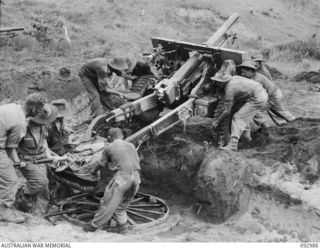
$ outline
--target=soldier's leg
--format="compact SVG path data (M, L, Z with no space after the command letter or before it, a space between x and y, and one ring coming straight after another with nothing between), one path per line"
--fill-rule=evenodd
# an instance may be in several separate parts
M254 117L253 116L253 121L257 126L262 127L267 127L267 125L264 116L263 118L263 113L261 110L259 113L258 111Z
M117 173L106 188L103 197L100 202L100 206L98 211L95 215L91 223L92 227L98 228L108 223L108 222L112 217L118 207L124 199L125 194L131 186L132 182L131 180L131 176L126 176L122 174Z
M20 187L20 182L18 178L12 162L7 155L6 150L0 150L0 221L17 223L21 223L25 221L25 217L18 211L14 209L15 197L19 187Z
M90 100L91 104L91 118L95 118L95 117L104 113L103 109L102 108L100 97L100 94L97 88L93 82L92 80L87 77L82 77L81 80L82 83L85 87L87 91L89 100Z
M12 207L15 201L15 196L20 185L16 172L14 168L13 163L9 158L5 150L0 150L0 205L7 207Z
M140 179L140 175L138 171L136 171L132 173L133 182L129 190L125 193L124 198L124 199L117 209L116 210L114 215L119 226L120 225L125 225L127 222L127 214L126 210L129 205L138 191L141 180Z
M262 112L257 112L255 116L253 118L252 122L250 122L248 126L245 129L243 133L243 137L250 141L252 140L251 135L251 128L253 124L254 123L260 127L267 127L264 117Z
M26 165L27 166L20 169L21 172L26 179L27 181L26 187L24 189L24 194L25 194L36 197L36 208L35 212L40 213L45 213L46 210L48 205L49 199L49 190L48 186L49 182L47 176L39 167L39 165L29 163Z
M273 113L277 116L283 119L288 122L289 122L295 119L295 118L284 106L282 102L283 95L280 89L277 89L270 98L269 100L270 110Z
M250 100L243 105L240 109L240 110L235 113L232 118L231 131L231 137L235 137L239 139L242 133L245 129L250 123L255 115L260 112L265 108L268 98L267 93L264 91L260 91L262 92L257 93L256 97Z

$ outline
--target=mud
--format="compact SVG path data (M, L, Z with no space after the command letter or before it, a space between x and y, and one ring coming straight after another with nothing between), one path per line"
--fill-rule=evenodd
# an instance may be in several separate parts
M305 81L316 84L319 83L320 83L320 71L316 72L317 71L311 71L307 72L302 72L296 75L294 78L297 82Z
M217 150L212 139L209 120L194 120L189 124L179 126L155 140L151 140L141 148L142 183L141 191L160 197L166 201L170 209L170 217L168 221L144 231L137 233L128 232L124 234L118 234L101 231L94 233L84 233L80 227L73 225L62 219L58 219L55 226L42 219L30 215L27 224L19 225L2 223L0 227L0 240L5 241L73 241L77 242L136 241L172 241L176 242L197 241L224 242L257 241L271 241L275 242L296 241L319 241L320 219L318 215L320 210L320 202L318 196L320 185L316 179L312 183L308 181L300 167L304 161L314 157L318 158L318 150L312 149L318 138L318 131L320 124L317 119L304 119L276 127L271 127L253 134L254 141L250 144L242 142L239 152L225 152ZM287 145L288 141L292 141L295 136L296 161L301 163L297 166L291 158L291 147ZM308 152L306 156L302 151ZM202 134L201 138L196 134Z
M227 224L237 216L233 228L243 235L248 231L260 235L266 229L270 233L281 234L279 241L291 241L297 240L304 241L317 238L317 231L320 221L316 214L320 208L320 204L316 194L319 189L318 179L319 171L319 133L320 123L318 119L306 118L300 118L292 122L274 127L266 128L253 133L253 140L250 144L242 140L239 152L227 152L216 150L215 142L207 143L193 142L192 147L189 142L194 138L195 133L184 134L185 142L169 149L166 153L167 157L157 154L144 154L142 162L142 173L148 179L153 174L152 182L159 186L170 186L170 190L178 194L182 192L188 195L188 201L193 203L191 208L198 218L214 224ZM167 135L165 141L154 143L153 148L168 148L174 139ZM257 205L256 210L251 202L261 201L263 206ZM175 131L176 140L183 133ZM245 221L247 216L251 217L252 221ZM267 210L262 213L261 208ZM253 201L250 196L255 196ZM247 203L245 208L243 202Z
M272 127L258 131L253 134L253 140L248 146L244 145L245 148L255 147L260 153L256 155L263 160L269 159L273 159L280 162L293 164L297 167L297 171L301 173L305 177L310 180L314 181L318 179L319 171L318 167L319 147L320 139L318 135L320 130L320 120L315 118L298 118L298 119L288 124L283 124L279 126Z

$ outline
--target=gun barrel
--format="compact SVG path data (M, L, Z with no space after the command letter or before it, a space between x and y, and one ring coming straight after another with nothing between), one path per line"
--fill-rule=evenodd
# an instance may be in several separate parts
M223 25L209 38L207 42L206 41L207 46L212 47L217 46L219 41L223 36L233 25L239 18L239 16L237 13L233 13Z
M8 27L4 28L0 28L0 33L11 32L19 31L23 31L25 29L22 27Z
M155 87L159 93L159 99L168 106L180 99L178 91L180 85L192 75L202 62L203 61L203 57L200 53L196 53L192 56L177 70L172 77L168 79L164 79L158 83Z
M203 57L200 53L196 53L191 57L176 71L172 77L178 84L189 77L201 63L203 61Z

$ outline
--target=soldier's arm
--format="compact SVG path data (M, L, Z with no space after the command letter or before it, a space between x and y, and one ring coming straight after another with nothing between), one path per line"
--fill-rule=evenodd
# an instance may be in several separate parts
M268 69L266 65L264 64L263 63L261 67L263 74L267 79L272 80L272 78L271 74Z
M19 163L21 161L18 155L16 148L7 148L7 153L10 159L15 163Z
M45 139L44 144L46 156L48 159L52 159L55 161L53 162L58 162L64 160L68 159L67 158L66 156L60 156L54 152L50 149L46 140Z
M111 93L119 95L121 97L125 96L125 94L124 94L119 91L112 88L109 88L107 85L104 90L108 93Z
M228 89L226 89L226 93L224 99L220 101L222 101L222 108L221 106L222 111L213 119L213 127L217 126L222 119L227 115L229 115L230 112L234 102L234 96L233 92Z
M109 155L108 150L108 146L106 146L100 158L96 161L85 166L92 170L92 172L96 172L96 171L100 170L100 169L108 166L108 161Z
M125 72L121 72L121 75L120 76L124 78L129 80L133 80L137 79L137 76L133 75L130 75Z
M13 126L9 131L7 135L7 139L6 146L8 155L11 160L15 163L19 163L20 161L20 159L18 155L17 150L18 145L21 140L25 135L23 129L21 125L15 125L17 126Z
M108 83L108 79L112 74L112 72L105 68L102 64L98 64L95 68L95 70L97 77L97 82L98 80L100 90L105 90L106 87L109 87Z

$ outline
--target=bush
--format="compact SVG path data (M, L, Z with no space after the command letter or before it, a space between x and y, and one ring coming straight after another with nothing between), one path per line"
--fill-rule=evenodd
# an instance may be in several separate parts
M305 41L300 40L296 40L288 43L278 45L276 48L278 51L286 53L296 61L300 61L305 58L320 60L320 42L313 38L310 39Z
M66 11L65 14L67 20L74 23L84 25L89 23L89 20L90 16L86 13L82 13L74 11Z

